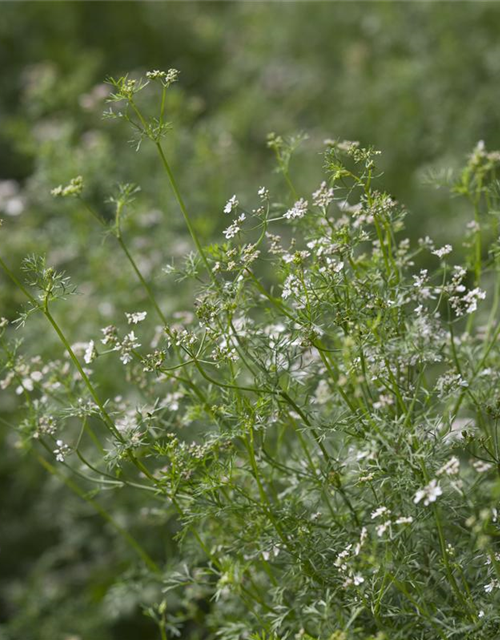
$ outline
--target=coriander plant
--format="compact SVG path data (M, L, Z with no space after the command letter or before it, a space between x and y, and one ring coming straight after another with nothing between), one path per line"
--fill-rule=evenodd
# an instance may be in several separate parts
M8 230L4 229L0 267L26 300L17 317L0 320L4 393L13 393L23 410L24 419L13 425L21 446L34 453L45 468L98 512L137 555L137 564L124 571L123 580L143 591L143 611L158 624L158 638L198 637L317 640L498 638L500 579L500 458L498 424L500 417L500 302L499 181L500 155L479 142L462 172L447 182L452 194L470 201L471 218L461 245L436 247L426 233L415 245L404 236L405 208L382 190L376 150L349 141L325 140L324 172L312 194L299 192L290 162L302 137L268 136L284 186L280 194L258 186L250 203L233 194L219 213L225 225L222 241L206 246L170 163L166 95L179 74L176 70L147 72L146 77L112 79L107 118L123 120L132 132L134 146L153 145L192 240L192 251L178 264L165 255L163 273L147 277L129 241L127 216L141 195L136 184L121 184L101 210L86 196L85 175L51 191L56 198L71 198L89 213L88 224L101 225L112 253L121 251L148 304L126 300L129 311L72 344L59 310L78 301L78 286L39 255L29 255L21 266L8 262ZM139 496L128 504L144 533L152 516L161 522L166 553L129 531L109 501L104 509L100 499L109 493ZM60 346L49 355L30 355L19 336L41 331L34 317L43 317ZM192 306L167 314L161 280L172 279L193 296ZM157 111L151 114L141 98L154 90L159 94Z

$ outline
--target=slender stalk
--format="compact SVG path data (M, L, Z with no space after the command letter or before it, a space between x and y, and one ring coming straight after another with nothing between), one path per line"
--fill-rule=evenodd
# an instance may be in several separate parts
M58 324L48 309L47 307L43 312L45 316L53 328L66 350L75 367L78 371L83 381L95 403L98 407L103 418L105 424L109 430L121 443L125 442L122 436L115 426L113 421L106 410L104 404L100 399L93 385L88 377L71 347L66 337Z
M123 239L121 232L117 236L117 240L119 244L126 256L139 280L146 292L150 301L158 315L164 325L167 325L166 317L159 306L151 288L143 276L136 263L133 257L129 251Z
M167 159L161 146L160 142L154 142L167 175L173 191L182 213L187 227L192 239L201 258L212 281L219 290L220 286L211 268L201 243L194 227L192 223L180 191Z

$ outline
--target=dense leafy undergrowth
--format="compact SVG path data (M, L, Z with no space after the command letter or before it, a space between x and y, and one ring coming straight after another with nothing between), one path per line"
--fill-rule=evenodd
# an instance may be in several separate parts
M3 227L0 266L25 301L17 316L1 319L2 395L12 414L12 437L61 484L60 505L73 492L115 532L116 556L123 570L106 585L108 603L139 602L158 629L157 637L282 638L340 640L419 638L498 638L499 629L499 417L499 193L497 178L500 156L479 142L460 174L445 177L452 193L468 201L471 213L461 246L436 246L423 229L420 241L411 243L404 235L405 208L383 191L375 150L349 141L325 140L324 169L312 194L296 192L289 161L301 138L268 137L284 184L280 193L256 184L250 203L231 195L220 216L226 218L224 240L204 247L169 160L168 92L178 73L153 71L144 78L112 78L107 116L129 126L140 154L148 145L158 156L158 170L169 183L193 245L183 256L160 255L161 268L143 268L141 235L155 234L166 221L134 222L142 195L134 184L121 184L101 209L87 193L85 175L53 189L52 196L76 205L79 225L102 227L105 240L85 288L34 252L20 266L9 259L9 228ZM174 311L162 292L192 297L192 303ZM88 546L90 559L104 551Z

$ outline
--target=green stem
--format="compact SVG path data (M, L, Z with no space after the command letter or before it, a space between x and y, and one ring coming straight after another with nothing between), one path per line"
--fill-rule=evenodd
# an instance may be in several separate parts
M192 223L186 207L176 181L161 145L159 142L155 142L155 145L159 154L168 177L173 191L182 213L187 227L193 241L211 279L219 290L220 286L211 268L200 241Z
M103 404L78 359L74 353L67 339L58 324L53 317L47 307L43 311L45 316L54 329L80 375L91 396L98 407L103 418L103 421L109 430L121 443L125 441L115 426L113 421L107 412Z
M119 243L128 260L147 294L149 299L156 311L163 324L167 325L166 318L159 306L153 293L150 286L144 278L135 261L127 248L120 231L117 236L118 243Z
M42 312L53 327L71 359L81 376L94 401L100 410L104 421L109 430L123 443L123 439L105 409L88 377L80 364L69 343L59 326L51 314L48 309L47 300L45 300L43 306L35 299L16 277L3 260L4 259L0 258L0 265L4 271L13 282L20 289L33 305Z

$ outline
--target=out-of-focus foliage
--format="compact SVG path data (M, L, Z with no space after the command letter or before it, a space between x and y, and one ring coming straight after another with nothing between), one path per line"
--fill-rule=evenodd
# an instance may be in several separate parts
M270 188L280 176L269 177L274 162L265 142L269 131L287 135L306 130L310 136L293 159L292 170L298 187L310 191L323 159L310 160L323 138L350 138L382 149L383 186L414 210L407 227L416 235L423 227L438 240L462 236L466 205L425 184L423 178L463 164L463 156L482 138L491 149L500 147L500 115L497 92L500 69L498 31L500 8L492 4L311 3L271 4L251 3L16 3L3 5L0 26L0 216L5 222L9 261L16 266L28 251L48 252L51 263L73 275L88 304L61 306L61 321L70 331L73 342L90 338L105 318L144 304L144 295L111 237L103 241L99 226L82 206L54 203L49 190L81 173L93 205L109 217L113 207L108 201L118 181L139 183L142 191L125 229L167 312L183 307L179 287L162 277L162 268L189 248L181 218L152 150L145 145L138 156L129 150L130 132L100 117L105 108L103 78L128 71L175 67L182 71L182 85L168 93L168 114L176 126L168 139L169 153L202 237L208 242L222 229L220 212L227 198L265 180ZM0 638L44 640L157 638L156 626L143 617L137 602L157 601L160 585L147 582L136 592L128 585L141 584L133 554L88 503L71 494L60 478L51 476L24 448L7 424L16 423L15 402L4 400L0 408ZM174 524L158 519L156 536L138 498L123 496L120 524L138 536L152 553L172 554L174 547L161 550ZM196 610L184 632L194 638L201 634L210 603L188 592L186 598ZM22 298L2 277L0 284L0 314L12 318ZM53 350L53 337L41 327L29 335L39 337L26 345L33 356ZM101 384L109 397L115 390L112 370ZM93 298L94 283L99 283L99 298Z

